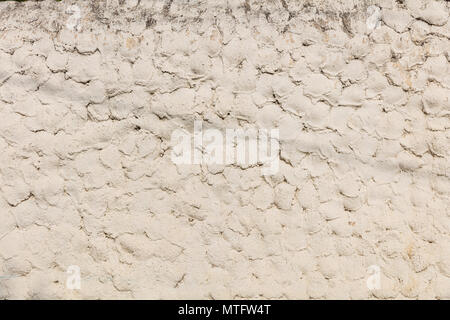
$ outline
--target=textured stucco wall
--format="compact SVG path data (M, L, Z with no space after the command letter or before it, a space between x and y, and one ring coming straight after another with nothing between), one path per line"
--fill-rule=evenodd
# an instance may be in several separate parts
M238 0L230 1L50 1L0 4L0 298L145 298L245 298L332 299L450 298L450 223L449 214L450 42L449 3L444 1L350 1ZM171 160L171 133L178 128L192 129L194 121L202 119L206 127L222 129L253 126L280 129L280 169L274 176L262 176L258 166L232 165L175 165ZM75 265L81 269L81 290L67 288L67 267ZM370 290L367 285L373 266L380 267L380 289ZM73 3L81 10L78 21L73 10L65 10Z

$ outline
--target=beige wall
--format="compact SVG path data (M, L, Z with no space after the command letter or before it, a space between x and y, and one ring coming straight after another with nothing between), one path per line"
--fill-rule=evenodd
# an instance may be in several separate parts
M449 140L450 114L450 40L449 3L444 1L288 1L63 1L0 3L0 298L138 298L151 299L184 298L344 299L450 298ZM171 133L180 127L192 131L194 120L203 120L204 126L222 130L239 127L280 128L280 168L276 175L262 176L258 166L237 165L175 165L171 160ZM74 265L81 269L81 290L66 288L67 268ZM369 283L375 283L379 267L380 287L371 290ZM65 11L70 3L79 6L80 20L75 9Z

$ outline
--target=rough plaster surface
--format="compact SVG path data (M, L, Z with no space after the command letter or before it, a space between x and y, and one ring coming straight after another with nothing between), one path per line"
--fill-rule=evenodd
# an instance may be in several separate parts
M272 0L262 1L130 1L0 2L0 298L125 298L164 299L168 298L381 299L410 298L450 299L449 138L450 116L450 43L449 2L441 1L331 1ZM194 121L203 119L205 126L223 129L254 125L264 128L280 128L280 170L275 176L263 177L258 167L187 165L177 167L172 163L170 134L177 128L192 129ZM73 264L81 268L81 290L66 288L67 268ZM371 291L367 288L368 268L373 265L381 267L381 288ZM81 9L80 20L68 6L73 3Z

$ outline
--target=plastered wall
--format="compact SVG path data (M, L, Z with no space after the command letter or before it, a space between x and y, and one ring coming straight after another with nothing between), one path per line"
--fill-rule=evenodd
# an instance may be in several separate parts
M187 1L175 0L47 1L0 2L0 298L7 299L196 299L450 299L449 139L450 91L450 43L449 2L443 1L357 1L347 0ZM279 128L279 169L275 175L262 176L259 165L233 164L174 164L171 158L173 131L181 128L191 132L197 119L206 128Z

